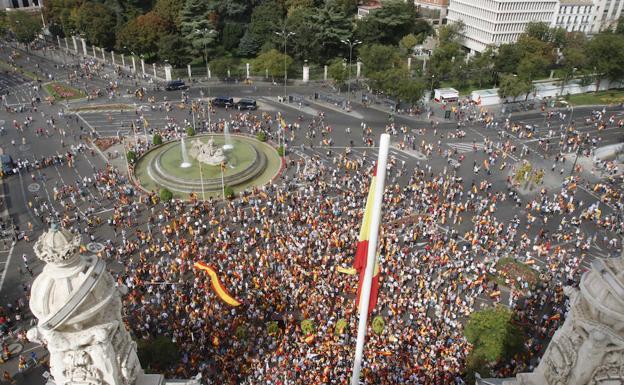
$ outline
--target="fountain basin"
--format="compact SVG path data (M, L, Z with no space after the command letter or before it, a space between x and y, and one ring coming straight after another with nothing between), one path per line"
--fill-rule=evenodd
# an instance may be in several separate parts
M222 194L222 177L220 165L211 166L204 163L200 165L196 158L189 157L190 167L182 167L181 153L180 148L181 144L179 140L174 140L155 148L142 156L137 162L135 169L135 177L144 189L155 192L164 187L172 191L177 197L184 198L190 193L202 194L202 178L203 180L203 190L207 196L218 196ZM233 148L227 151L227 161L223 176L224 184L233 188L237 193L253 186L260 186L267 183L278 173L281 166L281 160L275 149L269 145L250 137L235 135L231 135L228 141L232 143ZM191 141L186 137L185 144L189 150L193 140L198 139L206 144L211 137L216 147L222 148L225 143L224 135L202 135L194 136Z

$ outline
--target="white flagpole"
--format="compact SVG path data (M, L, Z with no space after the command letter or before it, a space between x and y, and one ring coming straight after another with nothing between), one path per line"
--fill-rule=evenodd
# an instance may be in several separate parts
M376 185L370 224L368 245L367 262L359 303L359 319L356 349L351 380L351 385L359 385L363 356L363 350L366 336L368 317L368 312L374 267L376 259L376 252L378 241L379 226L381 219L381 212L385 183L385 178L390 138L388 134L382 134L380 139L376 175Z

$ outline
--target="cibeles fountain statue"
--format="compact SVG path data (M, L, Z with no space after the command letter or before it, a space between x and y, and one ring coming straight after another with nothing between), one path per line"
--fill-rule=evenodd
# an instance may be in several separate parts
M538 366L533 373L521 373L514 379L501 381L505 385L624 385L624 254L619 258L599 259L593 260L591 270L584 274L578 288L565 287L565 292L570 300L570 308L563 326L556 331Z
M58 385L164 385L165 381L162 375L144 374L138 359L136 346L121 318L121 296L127 289L123 286L116 285L104 262L94 255L84 256L79 254L80 237L54 224L37 241L34 246L35 255L46 264L42 272L34 281L31 289L30 308L39 323L27 333L29 340L39 342L47 347L50 354L51 383Z
M215 146L212 136L207 143L205 143L198 139L193 140L191 143L191 148L190 152L191 157L195 158L198 162L213 166L221 165L222 163L226 162L226 157L222 149Z

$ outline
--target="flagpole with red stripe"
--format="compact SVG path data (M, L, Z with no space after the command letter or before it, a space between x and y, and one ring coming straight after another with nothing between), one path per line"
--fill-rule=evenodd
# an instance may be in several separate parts
M370 223L368 229L368 240L365 272L361 285L359 301L359 319L356 349L351 380L351 385L358 385L359 383L363 357L363 351L366 335L369 310L369 306L371 298L371 289L373 285L373 276L376 268L377 254L376 252L378 241L379 228L381 219L381 212L385 183L385 178L390 139L389 134L381 134L376 170L375 183L370 186L374 189L372 207L372 212L370 212ZM356 265L362 261L357 259L357 252L356 251ZM363 221L366 221L366 211Z

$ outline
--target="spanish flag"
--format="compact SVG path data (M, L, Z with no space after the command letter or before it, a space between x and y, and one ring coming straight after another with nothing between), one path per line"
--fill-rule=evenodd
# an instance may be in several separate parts
M356 251L354 267L359 274L358 290L356 300L356 306L359 306L362 286L366 269L367 262L368 246L370 230L370 225L372 214L376 183L376 176L377 166L375 166L369 189L367 200L358 241ZM376 257L372 281L369 305L368 312L371 313L377 303L379 286L379 271L378 260Z
M281 126L283 130L286 130L287 128L287 124L283 117L282 118L281 112L278 112L278 119Z

